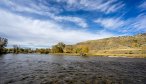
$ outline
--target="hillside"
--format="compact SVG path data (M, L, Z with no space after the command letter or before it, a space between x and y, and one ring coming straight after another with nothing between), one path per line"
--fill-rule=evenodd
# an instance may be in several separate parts
M144 53L146 52L142 49L145 49L146 43L146 33L142 33L144 34L140 34L132 36L124 36L114 37L102 39L96 40L91 40L84 42L77 43L75 46L86 46L88 47L90 51L89 51L90 53L105 54L139 54Z

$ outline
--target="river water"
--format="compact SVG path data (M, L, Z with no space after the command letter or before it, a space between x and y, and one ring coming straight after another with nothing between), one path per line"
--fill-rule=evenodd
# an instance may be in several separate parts
M1 55L0 58L0 84L146 84L146 59L138 58L122 58L102 57L90 57L70 56L60 56L40 54L7 54L5 55Z

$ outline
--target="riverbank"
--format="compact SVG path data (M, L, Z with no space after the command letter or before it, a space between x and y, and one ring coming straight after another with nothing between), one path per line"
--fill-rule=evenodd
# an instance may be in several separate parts
M94 54L92 53L88 53L84 56L92 56L105 57L118 57L131 58L146 58L146 54L112 54L98 53ZM80 53L49 53L49 55L63 56L81 56ZM29 54L27 53L17 53L20 54ZM35 53L38 54L42 54L40 53ZM32 54L34 54L33 52Z
M146 58L146 54L97 54L93 56L102 56L115 57L121 57L134 58Z
M146 54L105 54L103 53L104 54L100 53L93 54L89 53L85 55L88 56L98 56L111 57L120 57L133 58L146 58ZM71 56L82 56L78 53L50 53L50 55L58 55Z

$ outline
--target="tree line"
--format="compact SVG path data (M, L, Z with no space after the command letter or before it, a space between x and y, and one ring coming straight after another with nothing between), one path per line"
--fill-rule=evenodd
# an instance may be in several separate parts
M14 54L23 53L38 53L42 54L57 53L76 53L81 55L85 55L90 52L88 51L91 50L90 46L81 44L79 45L67 45L62 42L60 42L55 45L54 45L50 48L38 48L34 49L30 48L23 48L16 44L17 45L13 45L13 48L6 48L6 47L8 43L8 39L0 37L0 54L9 53L16 53ZM141 52L142 54L146 54L146 45L143 45L141 48ZM99 45L97 48L100 47Z
M38 53L42 54L57 53L79 53L83 55L84 54L88 53L89 50L88 47L84 46L79 46L67 45L62 42L57 43L57 44L52 46L52 48L43 48L39 49L39 48L34 49L28 48L22 48L18 45L13 45L13 48L6 48L7 44L8 44L8 40L5 38L1 38L0 36L0 54L5 53L16 53L14 54L23 53Z

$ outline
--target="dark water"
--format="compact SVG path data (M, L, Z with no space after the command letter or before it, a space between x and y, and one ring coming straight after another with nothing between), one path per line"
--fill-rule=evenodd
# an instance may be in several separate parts
M6 54L8 55L4 55L0 56L0 84L146 84L146 59L130 58L119 58L99 57L88 57L68 56L54 56L50 55L30 54L20 54L16 55L10 54Z

